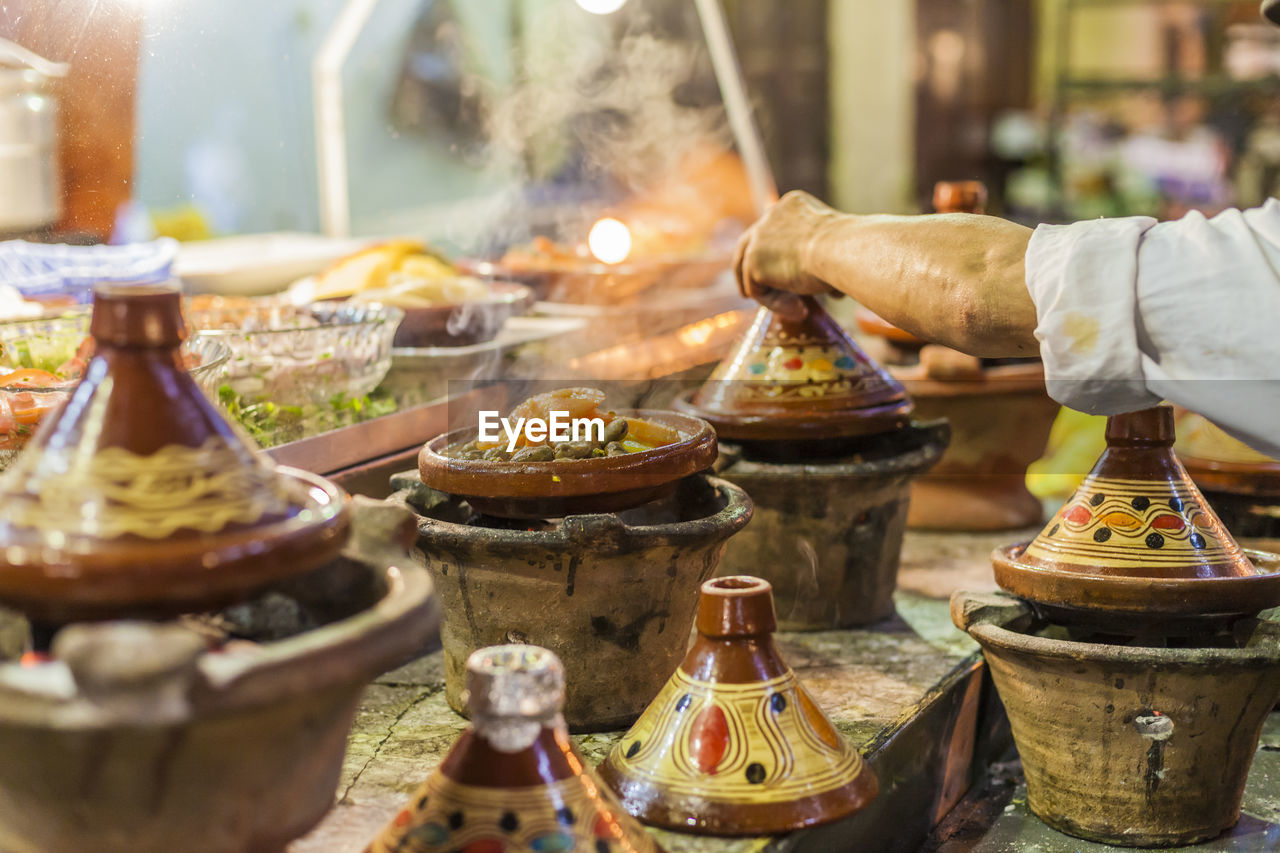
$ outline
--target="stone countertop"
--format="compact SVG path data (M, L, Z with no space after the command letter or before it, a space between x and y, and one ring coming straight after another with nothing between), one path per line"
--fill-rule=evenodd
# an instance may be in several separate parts
M898 615L870 629L778 635L782 653L841 732L864 750L905 719L976 650L976 645L950 623L948 601L954 589L994 590L988 553L997 545L1034 534L1028 533L954 534L909 532L905 540L896 602ZM375 680L366 693L350 739L335 807L315 831L290 846L290 853L357 853L397 811L442 759L467 723L447 706L444 695L443 658L437 651ZM747 853L764 849L773 839L719 839L655 831L668 853ZM574 740L589 762L601 762L622 732L574 736Z

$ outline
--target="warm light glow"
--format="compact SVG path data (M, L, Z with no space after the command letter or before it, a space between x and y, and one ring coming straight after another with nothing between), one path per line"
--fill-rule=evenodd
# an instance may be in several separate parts
M632 245L631 233L625 224L616 219L604 218L595 223L591 229L588 238L588 246L593 256L604 263L611 264L619 263L627 258L631 251Z
M581 8L590 13L600 15L606 15L615 12L625 4L627 0L575 0Z

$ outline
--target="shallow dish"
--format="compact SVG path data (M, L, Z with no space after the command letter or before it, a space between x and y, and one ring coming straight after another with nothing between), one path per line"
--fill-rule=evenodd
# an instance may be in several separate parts
M610 305L631 300L650 291L680 293L708 286L723 272L731 268L731 254L709 253L695 256L642 259L614 264L607 264L586 258L571 262L554 258L535 265L461 258L453 262L460 271L482 278L517 282L531 287L539 300L594 305Z
M493 340L510 317L527 313L535 301L532 288L515 283L495 281L486 284L491 293L489 300L461 303L416 307L400 306L405 315L394 337L394 346L399 348L454 347L468 346Z
M475 438L476 429L465 428L442 435L425 444L418 457L421 480L430 488L463 497L477 512L498 517L537 519L579 514L615 512L655 500L672 492L679 479L710 467L718 454L715 434L710 425L698 418L666 411L644 410L620 410L616 414L645 419L680 432L681 440L649 450L610 457L542 462L513 462L461 459L444 455L444 450Z
M359 397L369 393L379 384L390 368L392 342L403 315L401 309L377 304L341 303L316 303L302 313L316 324L278 327L280 306L269 304L241 308L233 313L237 328L205 328L212 325L227 325L228 309L219 309L216 323L206 323L200 312L189 312L189 321L205 335L225 343L232 350L224 381L240 396L251 400L266 399L278 405L327 404L336 397Z

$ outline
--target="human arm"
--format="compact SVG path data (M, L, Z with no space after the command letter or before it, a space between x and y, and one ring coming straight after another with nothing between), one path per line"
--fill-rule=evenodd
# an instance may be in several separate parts
M837 212L805 193L793 192L783 197L740 240L735 266L742 291L785 315L797 311L796 293L842 292L892 323L917 336L975 355L993 357L1036 355L1036 310L1026 288L1024 258L1032 230L995 217L958 214L923 216L859 216Z

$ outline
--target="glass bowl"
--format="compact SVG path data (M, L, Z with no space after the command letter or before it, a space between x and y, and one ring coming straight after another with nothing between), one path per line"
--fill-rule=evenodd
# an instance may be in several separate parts
M33 368L53 372L75 356L82 343L89 337L90 314L86 309L48 318L0 322L0 371ZM207 393L214 394L232 355L231 349L223 342L211 336L194 335L183 343L182 352L191 364L188 372ZM73 387L76 382L70 381L65 388ZM6 390L1 383L0 390Z
M29 387L4 384L4 374L28 368L52 372L76 356L81 346L89 336L90 314L84 311L51 318L0 323L0 471L7 468L41 423L55 412L70 396L79 379L71 379L45 387ZM183 355L192 365L188 372L208 395L215 395L231 356L231 351L225 343L209 336L195 335L183 343Z
M366 396L381 382L391 366L392 341L404 313L400 309L375 303L320 303L290 312L274 302L221 307L212 312L188 311L188 321L203 335L226 343L232 354L222 381L243 399L269 401L277 405L326 405L335 399Z

